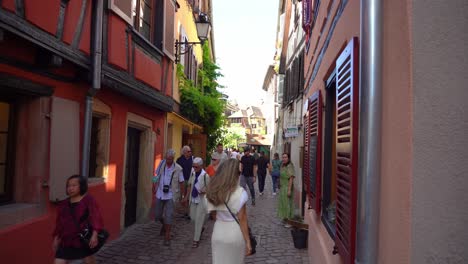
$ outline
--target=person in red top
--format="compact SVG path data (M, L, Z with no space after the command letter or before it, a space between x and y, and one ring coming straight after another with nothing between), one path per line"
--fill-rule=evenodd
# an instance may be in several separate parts
M86 179L79 175L73 175L67 179L66 190L68 198L59 204L58 209L55 229L53 233L54 238L53 243L53 249L55 252L55 264L67 264L68 260L83 259L85 263L90 264L96 263L93 253L90 249L96 247L98 243L98 233L103 227L103 223L99 208L94 198L86 192L88 188ZM91 225L93 230L89 245L83 245L78 234L87 226L87 224Z
M222 156L217 152L213 152L211 156L211 163L205 170L207 174L211 177L213 177L214 176L219 165L221 161Z

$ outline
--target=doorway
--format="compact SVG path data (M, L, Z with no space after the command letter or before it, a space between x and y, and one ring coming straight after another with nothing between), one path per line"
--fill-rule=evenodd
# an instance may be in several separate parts
M125 181L124 185L126 202L125 200L125 221L124 226L127 227L135 223L137 219L137 208L138 186L139 169L140 151L140 141L141 131L132 127L128 127L127 134L126 162L125 171Z

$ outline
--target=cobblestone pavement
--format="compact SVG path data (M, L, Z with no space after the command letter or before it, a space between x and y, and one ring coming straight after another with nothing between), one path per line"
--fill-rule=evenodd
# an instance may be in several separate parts
M163 237L158 235L162 224L153 222L145 224L136 224L126 229L119 239L110 242L96 255L99 264L148 263L176 263L180 264L191 263L207 264L211 263L211 235L214 222L208 220L207 227L202 236L199 247L195 249L191 248L193 236L193 227L190 221L185 219L181 214L176 214L172 232L172 241L169 247L163 245ZM294 249L290 229L285 228L276 215L277 196L272 196L270 176L268 176L264 195L259 197L257 192L256 206L251 206L248 201L248 221L258 242L256 255L246 257L246 263L266 263L293 264L308 263L307 249Z

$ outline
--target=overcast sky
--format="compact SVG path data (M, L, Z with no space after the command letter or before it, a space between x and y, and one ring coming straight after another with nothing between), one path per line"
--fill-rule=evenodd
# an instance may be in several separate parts
M219 82L227 88L222 91L232 99L236 99L239 104L258 104L260 98L263 93L262 87L264 78L268 67L273 61L275 50L278 4L279 0L212 0L213 4L213 26L215 41L215 48L217 64L221 67L221 71L224 76Z

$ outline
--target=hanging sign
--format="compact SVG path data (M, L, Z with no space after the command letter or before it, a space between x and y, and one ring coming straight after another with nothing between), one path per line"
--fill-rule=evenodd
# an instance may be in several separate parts
M299 135L298 128L299 127L296 126L292 127L287 127L285 130L285 136L286 138L291 137L295 137Z

